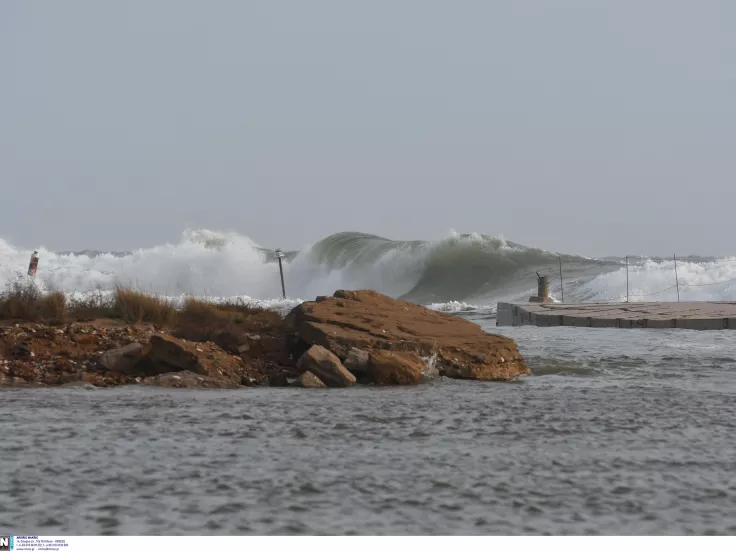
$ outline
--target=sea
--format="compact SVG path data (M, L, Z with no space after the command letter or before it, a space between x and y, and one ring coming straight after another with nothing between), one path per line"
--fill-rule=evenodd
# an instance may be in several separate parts
M0 534L282 535L463 535L736 534L736 338L730 331L496 327L495 304L502 300L521 300L536 291L537 273L549 276L553 298L567 302L645 300L736 301L736 258L589 257L537 249L492 236L451 234L445 240L402 242L359 233L338 233L287 255L283 264L287 298L282 297L276 254L235 233L198 230L184 232L178 243L127 252L53 252L40 247L36 284L42 289L64 291L71 299L113 292L115 285L128 285L178 301L193 295L215 301L238 298L285 312L303 300L339 289L372 289L460 316L515 339L533 374L510 383L461 381L435 377L413 387L312 390L269 388L234 390L176 390L133 387L0 390L0 468L4 500L0 501ZM23 280L31 251L0 240L0 286Z

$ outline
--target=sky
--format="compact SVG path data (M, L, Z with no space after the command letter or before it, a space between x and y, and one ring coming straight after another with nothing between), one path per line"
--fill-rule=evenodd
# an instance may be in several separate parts
M298 248L335 232L352 230L399 239L440 239L452 230L497 235L527 245L581 255L670 254L736 255L733 220L736 203L736 3L726 0L534 0L309 0L128 0L124 2L3 0L0 13L0 238L23 247L122 250L176 241L187 227L236 231L267 247Z

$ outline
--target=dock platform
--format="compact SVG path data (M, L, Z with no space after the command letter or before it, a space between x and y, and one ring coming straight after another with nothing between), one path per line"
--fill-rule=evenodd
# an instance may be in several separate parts
M497 326L515 326L530 325L542 327L563 326L602 328L675 328L697 330L736 330L736 302L639 302L627 303L623 302L574 304L570 303L533 303L498 303L497 312Z

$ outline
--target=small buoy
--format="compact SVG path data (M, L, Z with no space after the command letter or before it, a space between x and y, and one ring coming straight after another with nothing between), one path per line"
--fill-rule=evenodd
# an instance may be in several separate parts
M28 276L35 277L37 270L39 259L38 255L38 251L34 251L31 257L28 270Z

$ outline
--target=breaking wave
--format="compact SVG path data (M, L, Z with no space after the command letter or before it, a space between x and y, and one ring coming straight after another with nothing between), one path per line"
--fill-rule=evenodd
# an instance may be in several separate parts
M124 252L81 251L56 253L39 247L40 261L36 281L41 289L63 291L69 294L110 293L118 284L173 298L196 296L215 300L236 297L276 308L286 308L303 299L331 293L338 289L373 289L389 295L427 304L438 310L457 313L492 309L499 300L523 299L536 291L536 272L550 276L550 293L559 301L564 291L565 301L625 300L626 294L626 270L620 260L605 260L555 253L510 242L502 238L476 234L452 234L439 241L396 241L373 235L351 232L337 233L299 251L287 252L284 267L288 300L282 300L276 253L235 232L186 230L178 242ZM678 281L682 298L692 300L731 300L736 294L736 259L696 259L678 261ZM673 261L640 260L629 265L629 291L631 300L676 300L677 289L665 289L675 284ZM0 287L25 277L31 250L18 248L0 239ZM560 288L560 261L563 269L564 290Z

